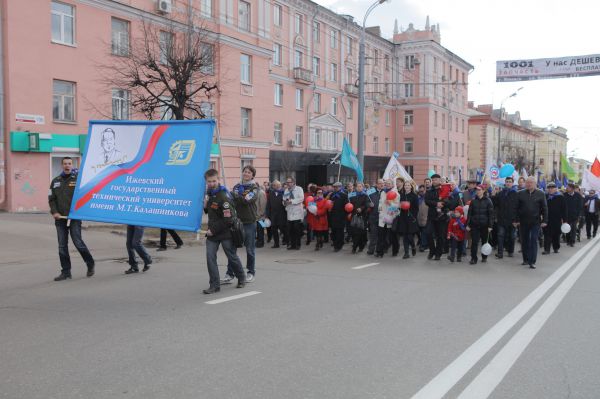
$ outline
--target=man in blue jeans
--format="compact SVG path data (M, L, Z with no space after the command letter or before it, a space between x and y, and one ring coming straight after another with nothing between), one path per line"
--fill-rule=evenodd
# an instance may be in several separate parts
M235 210L244 227L244 245L246 249L247 259L246 267L247 271L246 282L250 282L254 281L255 275L255 257L256 235L256 223L258 219L257 213L258 187L254 180L256 173L256 169L251 165L246 165L242 171L242 178L241 182L235 185L232 191L232 194L235 206ZM230 284L234 277L234 271L229 263L226 275L221 281L222 284Z
M514 227L520 226L522 252L523 260L522 265L528 265L532 269L536 268L538 241L540 231L540 227L546 227L548 219L548 211L546 197L542 191L536 188L536 177L529 177L526 181L526 188L518 192L515 204L515 219L513 223Z
M143 272L149 271L152 261L151 257L148 253L142 243L142 240L144 232L144 227L142 226L127 225L126 247L128 254L128 262L130 266L130 269L126 270L125 274L139 273L138 263L136 259L135 252L139 255L142 260L144 265Z

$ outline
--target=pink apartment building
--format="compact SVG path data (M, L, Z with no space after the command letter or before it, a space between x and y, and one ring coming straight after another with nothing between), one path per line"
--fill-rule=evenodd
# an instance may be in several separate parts
M357 149L357 95L358 45L361 29L350 16L340 15L307 0L0 0L1 21L0 122L0 208L9 211L46 211L49 180L60 172L60 159L67 155L79 160L90 119L141 119L130 107L131 93L121 87L108 88L99 79L98 65L127 54L127 47L139 36L142 19L161 27L173 19L185 29L183 21L207 28L217 44L209 74L220 84L220 95L202 100L206 109L218 122L221 138L222 166L218 152L212 156L212 167L223 167L229 186L238 179L243 165L254 164L259 182L295 175L299 183L336 181L339 167L330 161L340 152L344 136ZM378 28L367 29L365 172L367 181L380 176L393 152L419 182L430 169L458 178L459 171L467 170L467 75L472 66L440 45L439 27L426 25L424 30L395 31L393 41L382 38ZM354 179L353 171L342 168L342 180Z

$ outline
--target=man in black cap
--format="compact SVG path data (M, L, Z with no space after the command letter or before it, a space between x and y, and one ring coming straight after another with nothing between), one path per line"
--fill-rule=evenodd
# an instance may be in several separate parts
M566 206L567 210L566 221L571 227L571 231L567 235L567 245L573 247L575 242L576 237L577 223L580 216L583 210L584 204L584 199L579 193L575 191L575 186L573 183L569 183L566 188L566 192L565 196Z
M425 204L429 207L428 216L428 229L429 233L428 238L430 251L428 257L430 259L440 260L444 246L444 242L447 231L447 225L448 221L447 216L448 209L446 203L440 197L441 178L439 174L435 174L431 176L432 182L432 186L427 192L425 196Z
M561 225L566 219L566 204L565 197L558 191L555 183L552 182L547 185L547 193L546 197L548 209L548 225L543 229L544 235L544 255L550 254L550 247L552 246L555 253L558 253L560 247Z

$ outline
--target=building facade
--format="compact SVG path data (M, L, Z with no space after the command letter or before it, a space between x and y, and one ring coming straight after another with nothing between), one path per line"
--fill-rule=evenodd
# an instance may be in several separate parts
M353 172L332 163L345 137L356 152L358 125L358 47L361 29L350 16L340 15L307 0L268 1L259 0L0 0L2 15L0 106L0 209L12 211L46 211L49 179L60 173L61 157L71 156L79 163L90 119L144 119L130 107L133 94L124 87L105 87L99 66L125 56L141 37L143 24L180 29L204 29L214 42L213 64L204 72L219 84L219 95L200 99L207 114L217 120L222 145L211 157L211 166L224 170L228 186L238 180L243 165L254 164L259 182L295 176L300 183L355 179ZM471 65L441 46L439 27L427 24L423 30L396 31L393 40L382 39L378 28L369 28L366 35L366 90L365 179L371 181L380 175L394 151L416 180L422 179L430 168L448 176L466 169L467 137L467 78Z
M540 173L548 179L555 177L561 178L561 156L567 157L567 146L568 140L567 133L567 129L559 126L556 127L551 126L547 127L534 127L532 128L542 136L536 143L536 168Z
M570 166L578 175L578 180L575 182L578 183L582 180L584 171L590 169L592 162L586 160L581 158L569 157L568 160Z

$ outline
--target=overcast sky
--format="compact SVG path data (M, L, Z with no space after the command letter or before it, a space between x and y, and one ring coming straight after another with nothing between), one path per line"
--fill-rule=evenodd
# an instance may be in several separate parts
M428 14L431 24L440 24L442 45L472 64L475 68L470 76L469 99L477 104L493 103L497 109L502 100L519 88L524 87L517 96L506 101L504 105L508 112L520 111L522 119L530 119L537 126L562 126L568 129L568 155L593 160L595 156L600 155L600 76L507 83L495 83L495 62L499 60L545 58L595 54L600 54L598 19L600 15L600 0L508 0L500 1L478 0L392 0L377 7L368 18L367 26L381 25L383 37L392 38L395 18L405 30L412 21L416 29L423 29ZM320 4L340 13L353 15L360 24L365 12L373 0L315 0Z

